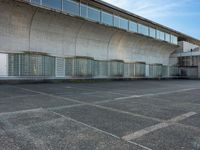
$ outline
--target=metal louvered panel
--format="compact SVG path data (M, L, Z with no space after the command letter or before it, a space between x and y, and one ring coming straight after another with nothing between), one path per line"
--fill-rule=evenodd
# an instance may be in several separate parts
M150 70L149 71L150 77L155 78L163 76L162 75L162 65L160 64L151 64L150 66Z
M113 60L111 60L110 63L110 76L116 77L114 76L118 77L122 77L124 73L124 65L123 61Z
M163 65L162 68L162 77L169 77L169 67L165 65Z
M130 64L129 63L125 63L124 66L124 77L130 77L130 72L129 68Z
M51 77L55 76L55 57L47 56L43 56L44 66L44 75L46 76L50 76L48 77L52 76ZM63 69L64 71L64 68Z
M129 76L132 77L134 76L134 71L135 65L132 63L130 63L129 66Z
M98 60L94 60L93 63L93 68L92 66L93 70L93 76L99 76L99 61Z
M134 75L134 64L132 63L125 63L124 66L124 77L133 77Z
M25 54L9 54L9 76L39 76L43 77L48 76L55 76L55 58L50 56L35 54L23 53Z
M98 65L99 63L99 74L97 74L101 77L105 77L108 76L108 61L99 61Z
M144 77L145 75L145 71L146 67L145 69L146 64L144 63L135 63L135 77Z
M8 76L19 76L20 75L19 68L19 54L8 54Z
M169 70L170 72L170 76L173 76L171 77L175 76L179 76L179 68L175 66L170 66Z
M73 72L74 66L73 68L74 64L74 58L65 58L65 75L68 76L73 76L74 74L74 70Z
M75 58L75 65L74 70L76 78L77 77L92 77L93 75L93 64L94 60L90 58L84 57L86 58L82 57L79 57Z
M57 57L56 60L56 77L65 77L65 59L63 58Z

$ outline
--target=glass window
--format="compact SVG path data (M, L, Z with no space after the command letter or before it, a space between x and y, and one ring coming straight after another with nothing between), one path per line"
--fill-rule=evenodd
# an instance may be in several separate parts
M113 25L113 15L106 12L102 12L102 23L109 25Z
M120 18L118 16L114 16L114 26L116 27L120 27Z
M40 4L40 0L31 0L31 3L38 4Z
M157 30L156 38L161 40L165 40L165 33L159 30Z
M133 32L137 32L137 23L133 22L134 21L129 21L129 30Z
M160 32L160 38L161 40L165 40L165 33L161 31Z
M77 1L69 0L63 0L63 9L64 11L69 13L73 15L79 15L79 3L75 2Z
M149 32L149 36L155 38L156 38L156 30L153 28L148 28L150 29Z
M138 24L138 32L144 35L149 35L149 28L148 27L144 25Z
M83 18L87 18L87 5L81 4L80 6L81 12L80 16L85 17Z
M42 0L42 5L52 8L61 10L61 0Z
M128 30L128 20L124 19L125 18L120 18L120 28L127 30Z
M172 35L171 36L171 43L176 44L177 46L178 42L178 38L176 36Z
M100 22L100 10L90 7L88 7L88 18L92 20Z
M165 41L170 42L171 42L170 39L170 34L166 33L165 34Z

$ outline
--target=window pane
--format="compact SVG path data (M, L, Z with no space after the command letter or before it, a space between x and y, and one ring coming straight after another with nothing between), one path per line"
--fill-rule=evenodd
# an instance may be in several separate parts
M40 0L31 0L31 3L38 4L40 4Z
M171 41L172 43L177 45L178 43L178 38L176 36L172 35L171 36Z
M42 0L42 5L52 8L61 10L61 0Z
M88 7L88 18L92 20L100 22L100 10L90 7Z
M85 18L87 18L87 5L81 4L81 16Z
M152 28L150 28L150 35L148 36L155 38L156 38L156 30Z
M161 40L165 40L165 36L164 32L160 31L160 38Z
M120 19L120 28L127 30L128 30L128 20L121 18Z
M174 43L175 44L177 45L178 43L178 39L175 35L174 37L174 41L173 39Z
M137 32L137 23L130 21L129 22L129 30L133 32Z
M76 2L71 0L63 0L63 9L64 11L69 13L73 15L79 15L79 3Z
M148 27L144 25L138 24L138 32L144 35L149 35Z
M165 41L170 42L170 34L166 33L165 34Z
M120 27L120 20L118 16L114 16L114 26L116 27Z
M108 24L109 25L113 25L113 15L105 12L102 12L102 23Z
M159 30L157 30L157 33L156 38L161 40L165 40L165 33Z

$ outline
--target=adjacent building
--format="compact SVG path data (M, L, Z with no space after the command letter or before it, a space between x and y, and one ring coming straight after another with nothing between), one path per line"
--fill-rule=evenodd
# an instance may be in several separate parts
M198 77L200 71L199 66L199 49L200 41L194 38L149 20L131 13L99 0L0 0L0 78L22 79L31 78L58 79L85 78L154 78L186 76ZM194 65L189 64L185 65L185 59L189 56L178 55L187 52L189 48L198 60ZM188 68L192 70L193 74L188 74Z

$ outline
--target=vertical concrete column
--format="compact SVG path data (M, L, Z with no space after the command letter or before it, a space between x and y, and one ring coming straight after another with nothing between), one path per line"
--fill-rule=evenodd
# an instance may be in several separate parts
M0 53L0 77L7 77L8 75L8 54L6 54Z

